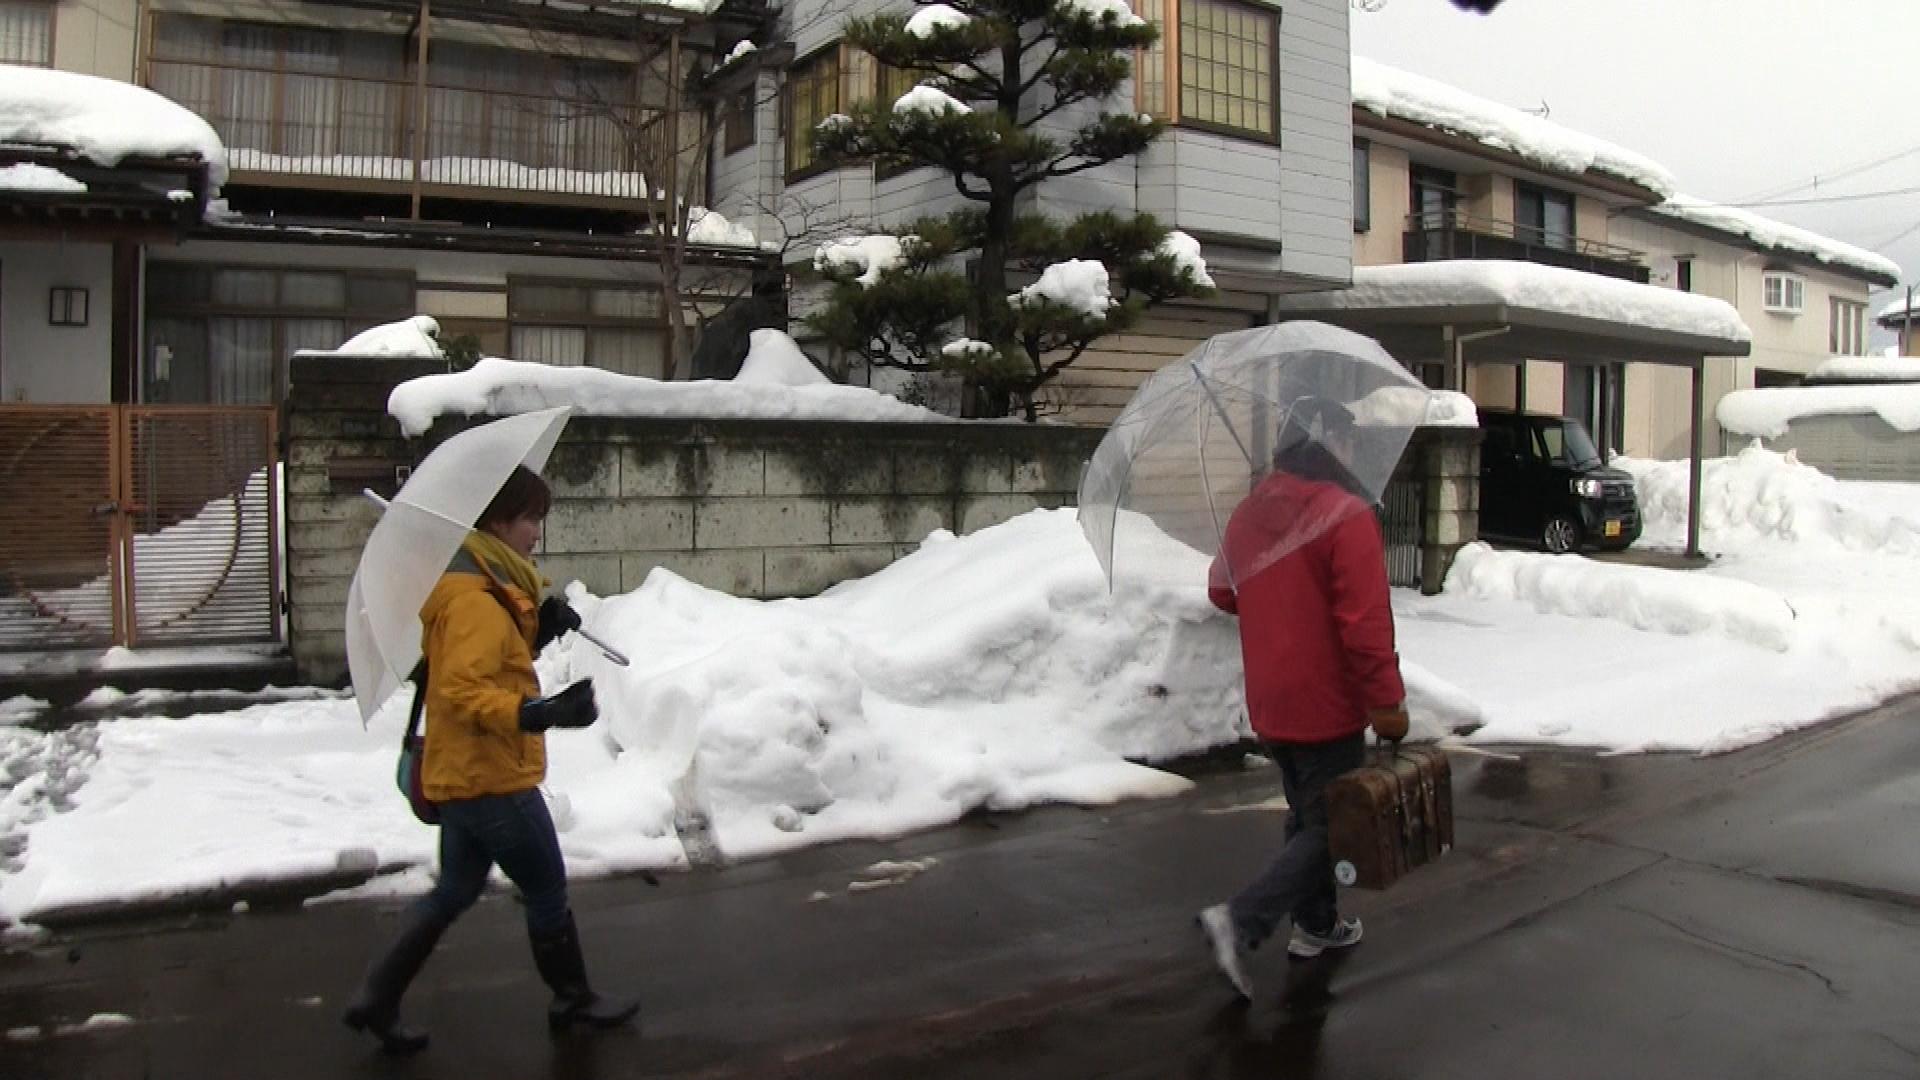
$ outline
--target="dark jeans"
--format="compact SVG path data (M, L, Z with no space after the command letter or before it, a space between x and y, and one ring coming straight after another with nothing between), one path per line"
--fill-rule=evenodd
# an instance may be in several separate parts
M1285 846L1274 863L1230 902L1229 909L1242 942L1252 949L1267 940L1285 919L1310 932L1328 932L1338 919L1336 888L1328 845L1328 819L1324 788L1331 780L1364 764L1365 736L1358 734L1324 744L1263 744L1264 751L1278 764L1289 809Z
M492 867L497 864L523 895L529 933L538 939L555 936L565 928L569 915L565 868L554 827L542 793L536 788L510 794L441 802L440 871L436 886L418 902L447 924L453 921L476 901L483 891Z

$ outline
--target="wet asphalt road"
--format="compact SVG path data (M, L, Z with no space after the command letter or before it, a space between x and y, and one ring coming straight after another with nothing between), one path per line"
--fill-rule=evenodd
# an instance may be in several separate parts
M492 895L454 929L408 999L408 1017L433 1031L434 1046L411 1062L386 1061L334 1019L369 955L392 929L395 905L370 902L87 928L0 957L0 1033L41 1024L40 1037L0 1036L0 1077L904 1077L1327 1077L1332 1078L1917 1077L1920 1066L1920 698L1741 754L1708 759L1530 754L1517 761L1455 756L1460 848L1383 895L1349 894L1349 909L1366 917L1367 941L1348 955L1293 965L1274 947L1255 957L1261 1000L1240 1006L1209 966L1190 915L1239 885L1278 840L1280 815L1258 805L1278 790L1270 769L1209 776L1189 798L1091 811L1057 808L963 824L891 843L850 843L712 872L584 885L575 896L592 970L603 989L634 988L647 1002L644 1031L550 1039L514 900ZM848 892L870 862L932 857L938 862L897 887ZM133 1024L64 1034L45 1032L106 1011L130 1016Z

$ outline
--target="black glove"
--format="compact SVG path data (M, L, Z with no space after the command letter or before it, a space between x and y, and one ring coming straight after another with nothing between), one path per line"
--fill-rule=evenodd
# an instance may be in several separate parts
M522 731L540 733L554 727L567 728L582 728L590 726L597 720L599 713L593 695L591 678L584 678L558 693L542 698L527 699L519 709L519 725Z
M549 597L539 606L535 643L536 651L566 633L577 630L582 626L582 619L562 597L554 595Z

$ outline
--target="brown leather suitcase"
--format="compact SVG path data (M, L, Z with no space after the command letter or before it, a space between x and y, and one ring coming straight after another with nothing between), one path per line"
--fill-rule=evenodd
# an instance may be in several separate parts
M1426 746L1370 751L1368 763L1331 781L1326 788L1330 850L1338 883L1364 889L1384 889L1413 869L1436 859L1452 848L1454 838L1450 764L1443 750Z

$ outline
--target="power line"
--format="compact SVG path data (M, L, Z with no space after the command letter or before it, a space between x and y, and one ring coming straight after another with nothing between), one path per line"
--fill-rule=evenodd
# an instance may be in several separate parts
M1916 232L1920 232L1920 220L1916 220L1913 224L1891 238L1879 244L1872 246L1869 250L1876 252L1881 252Z
M1920 193L1920 185L1902 188L1829 196L1727 203L1723 205L1742 208L1753 208L1783 206L1813 205L1848 202Z
M1811 181L1762 192L1748 197L1755 200L1768 200L1810 189L1817 188L1823 183L1831 183L1870 170L1920 151L1920 143L1881 157L1844 167L1831 175L1816 174Z

